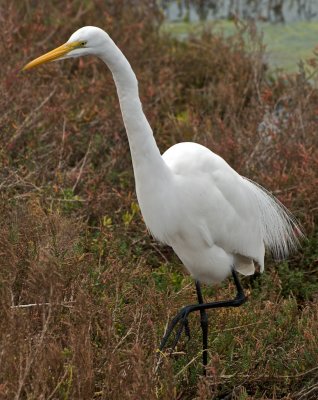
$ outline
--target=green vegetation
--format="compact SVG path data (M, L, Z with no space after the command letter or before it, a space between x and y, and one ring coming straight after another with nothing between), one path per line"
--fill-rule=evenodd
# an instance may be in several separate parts
M266 47L265 56L271 68L291 72L297 72L300 60L305 61L313 57L313 53L317 44L318 22L314 21L310 22L305 22L294 22L285 24L257 23L257 30L263 34L263 40ZM221 21L201 22L194 23L184 22L165 23L162 28L163 32L170 33L179 38L185 38L189 35L200 35L204 29L211 29L217 33L226 36L234 35L237 29L236 23L226 20Z
M133 0L31 2L26 0L3 0L0 5L2 19L0 128L0 399L201 399L314 399L318 397L317 241L317 170L318 148L317 124L318 92L311 76L316 59L292 75L272 75L264 63L263 46L253 27L243 26L225 38L207 31L186 41L179 41L160 29L162 21L154 1L140 0L136 8ZM173 355L157 353L157 348L167 323L182 306L196 301L194 285L172 250L155 242L148 234L138 209L129 150L111 75L100 61L88 58L57 63L24 74L16 72L25 62L62 43L79 27L89 23L105 28L127 56L138 76L145 113L154 129L157 142L162 152L177 141L194 140L207 146L223 157L239 172L272 190L302 223L307 237L301 249L284 262L275 262L268 256L265 273L241 280L250 300L239 309L210 311L209 366L207 378L201 376L201 342L199 316L190 316L191 342L184 338ZM216 287L204 287L204 295L211 300L227 299L233 295L233 283L229 280Z

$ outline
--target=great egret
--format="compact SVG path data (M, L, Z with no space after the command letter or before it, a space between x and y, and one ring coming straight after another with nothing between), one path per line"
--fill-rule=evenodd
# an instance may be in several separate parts
M188 315L194 311L200 311L203 340L203 366L207 366L207 346L208 330L206 309L241 305L246 299L236 271L248 276L255 272L254 262L258 263L263 272L265 247L269 248L276 256L283 257L299 243L297 237L300 231L296 222L286 208L264 189L251 181L241 176L227 164L225 160L200 144L186 142L174 145L161 155L154 138L152 130L143 112L138 92L138 81L128 61L106 32L99 28L91 26L86 26L76 31L65 44L28 63L23 69L26 70L50 61L95 54L111 69L116 86L122 114L129 142L134 172L137 197L144 220L149 230L157 240L172 247L196 282L197 295L199 304L184 307L172 321L161 342L159 349L163 349L175 326L179 324L172 348L176 345L184 329L189 338ZM220 282L232 274L238 292L234 299L209 303L204 303L199 282L210 284Z

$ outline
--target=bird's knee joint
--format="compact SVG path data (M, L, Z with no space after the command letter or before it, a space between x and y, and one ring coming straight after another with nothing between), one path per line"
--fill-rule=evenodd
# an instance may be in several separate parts
M234 302L233 306L237 307L243 304L247 301L247 295L246 297L244 293L243 293L239 293L241 294L238 294L234 300Z

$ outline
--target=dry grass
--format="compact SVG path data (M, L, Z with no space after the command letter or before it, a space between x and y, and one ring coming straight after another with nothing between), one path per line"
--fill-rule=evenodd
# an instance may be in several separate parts
M289 399L316 399L318 394L317 235L317 123L318 93L303 69L295 76L271 77L262 62L262 48L254 31L241 25L236 36L226 40L209 33L182 43L158 34L161 19L154 2L128 0L83 2L78 0L45 2L5 1L0 4L1 43L0 188L0 399ZM170 249L156 244L148 235L137 208L129 150L111 76L99 60L87 59L57 63L27 74L16 72L26 61L65 41L74 30L89 23L106 29L126 54L138 76L145 111L155 131L157 141L162 151L177 141L192 140L205 144L225 158L242 174L256 180L275 192L303 223L308 239L299 253L285 263L274 263L268 259L266 274L242 282L250 296L249 302L239 309L210 312L210 360L208 378L200 378L200 338L198 318L191 317L192 344L182 343L173 357L157 354L156 349L168 320L181 306L195 301L193 284ZM229 297L234 290L230 281L221 287L204 289L206 297L217 299Z

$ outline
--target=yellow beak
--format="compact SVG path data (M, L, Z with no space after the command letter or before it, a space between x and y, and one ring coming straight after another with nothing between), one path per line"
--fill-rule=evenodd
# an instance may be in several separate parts
M71 43L66 43L47 53L37 58L25 65L22 69L24 71L33 68L42 64L56 60L64 56L72 50L76 48L81 47L81 42L73 42Z

